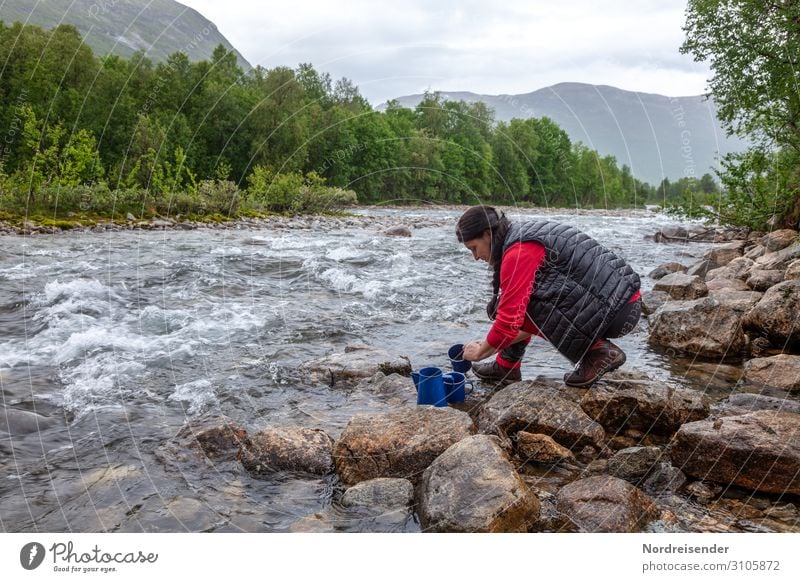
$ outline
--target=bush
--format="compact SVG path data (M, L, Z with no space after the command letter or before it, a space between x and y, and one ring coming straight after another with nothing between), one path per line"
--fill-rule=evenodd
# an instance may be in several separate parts
M198 188L199 204L201 209L209 213L219 213L225 215L232 215L237 213L239 205L239 191L237 186L233 181L216 179L214 180L204 180L200 182Z
M274 174L268 169L258 165L248 179L248 202L255 207L275 212L310 213L325 211L332 208L357 204L356 192L325 186L325 179L314 172L310 172L303 177L300 173Z

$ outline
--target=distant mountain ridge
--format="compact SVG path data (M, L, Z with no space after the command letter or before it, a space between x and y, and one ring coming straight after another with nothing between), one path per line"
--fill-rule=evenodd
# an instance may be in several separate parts
M439 92L447 100L482 101L495 110L497 121L507 121L513 118L549 117L565 130L573 142L579 141L603 155L614 155L619 163L629 165L634 176L657 186L665 177L674 180L689 176L700 177L718 167L717 157L731 152L744 150L747 144L737 137L727 137L716 116L716 104L702 96L667 97L662 95L628 91L609 86L578 83L561 83L529 93L517 95L482 95L469 92ZM410 95L396 98L403 107L415 108L424 95ZM378 109L386 109L383 103Z
M162 61L169 55L179 51L185 53L193 61L208 60L211 56L214 48L220 44L233 51L240 66L245 72L253 68L219 31L215 25L195 10L172 0L6 0L0 3L0 19L9 25L16 21L50 29L62 24L71 24L81 32L85 41L99 57L111 53L126 57L142 49L151 60Z

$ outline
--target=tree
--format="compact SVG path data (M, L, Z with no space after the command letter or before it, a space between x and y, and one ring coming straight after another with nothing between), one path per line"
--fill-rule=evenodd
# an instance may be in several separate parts
M742 223L737 217L746 217L749 226L766 227L770 217L760 224L750 221L754 204L765 204L774 210L774 218L788 225L800 219L800 174L800 91L797 84L797 73L800 56L800 2L789 0L766 2L759 0L689 0L684 28L687 36L680 52L692 54L696 61L708 60L712 73L708 88L719 108L718 117L728 131L746 137L755 144L745 155L726 155L720 177L730 193L721 206L720 218L727 222Z

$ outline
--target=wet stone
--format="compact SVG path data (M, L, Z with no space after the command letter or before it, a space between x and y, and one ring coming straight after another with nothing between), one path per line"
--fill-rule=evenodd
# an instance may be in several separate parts
M298 427L277 427L265 429L251 435L242 448L240 459L244 467L252 473L261 474L283 470L304 472L321 475L331 471L333 466L332 457L333 440L323 430Z
M608 460L608 470L609 474L634 483L638 483L642 479L656 467L662 455L662 451L658 448L654 447L632 447L634 448L624 449L619 451Z
M659 511L650 497L626 481L607 475L599 475L573 482L560 490L557 496L558 511L564 514L584 532L613 532L626 533L640 531L651 521L655 520L659 515Z
M473 423L468 414L451 408L440 408L429 406L419 406L406 410L376 415L358 415L351 419L334 445L333 454L336 471L344 483L353 485L359 482L379 477L398 477L417 482L431 462L453 444L474 433Z
M535 494L515 471L497 437L486 435L474 435L463 440L449 448L426 469L421 482L418 497L418 509L423 531L488 533L493 532L524 532L538 522L540 513L540 502Z

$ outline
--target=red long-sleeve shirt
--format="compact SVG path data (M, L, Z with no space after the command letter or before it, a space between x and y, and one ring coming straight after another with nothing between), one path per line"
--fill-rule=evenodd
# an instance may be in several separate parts
M544 245L534 241L516 243L510 246L503 255L500 274L500 283L501 293L495 320L485 340L494 348L501 351L513 343L520 330L543 337L540 331L526 313L535 282L535 274L546 258ZM639 291L629 301L633 302L640 298Z

